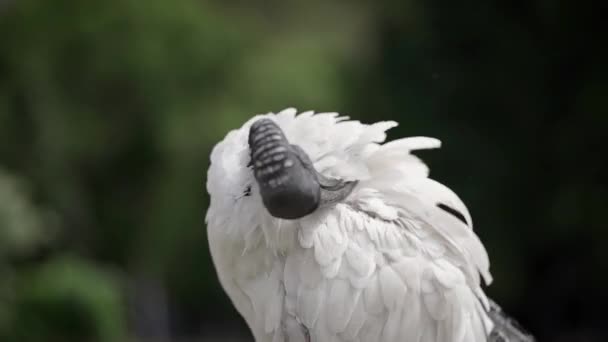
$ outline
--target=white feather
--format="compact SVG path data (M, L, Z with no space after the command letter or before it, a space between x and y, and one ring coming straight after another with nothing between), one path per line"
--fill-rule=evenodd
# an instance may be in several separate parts
M428 167L410 151L440 147L440 140L426 137L405 138L382 144L386 138L386 131L398 124L389 121L368 125L341 117L336 113L298 113L295 109L289 108L276 114L270 113L252 118L241 129L230 132L212 151L207 187L211 200L206 217L211 253L222 285L251 329L257 342L299 341L322 342L412 341L416 342L457 341L485 342L492 325L486 314L487 301L480 286L480 273L488 284L491 278L487 253L472 229L472 221L466 206L450 189L428 178ZM248 129L253 122L263 116L272 119L281 127L289 141L305 150L317 169L327 176L360 181L346 202L322 209L296 221L277 220L269 215L261 202L254 179L248 167ZM442 210L437 204L446 205L462 213L467 223ZM243 189L251 186L252 196L242 197Z

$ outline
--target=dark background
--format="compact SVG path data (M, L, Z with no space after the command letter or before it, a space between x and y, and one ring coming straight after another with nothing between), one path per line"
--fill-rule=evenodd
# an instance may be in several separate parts
M489 250L495 282L486 291L542 341L608 341L606 287L608 262L606 130L608 126L608 56L605 35L606 10L590 1L510 0L436 1L292 1L100 0L0 0L0 341L177 341L250 340L247 330L218 285L208 252L204 220L208 200L204 185L210 150L230 129L237 128L252 115L294 106L301 110L338 111L365 122L393 119L401 123L389 136L432 135L443 140L443 149L421 154L431 167L433 177L453 188L470 207L477 232Z

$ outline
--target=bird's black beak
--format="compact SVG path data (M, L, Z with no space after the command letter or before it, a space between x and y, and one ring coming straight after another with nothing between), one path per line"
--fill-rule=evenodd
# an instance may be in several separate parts
M272 216L284 219L298 219L311 213L321 206L329 205L341 201L349 195L356 185L357 181L350 181L346 182L336 179L327 178L315 170L312 162L306 153L298 146L289 143L281 129L271 119L263 118L253 123L249 133L250 163L253 168L255 178L259 186L264 205Z

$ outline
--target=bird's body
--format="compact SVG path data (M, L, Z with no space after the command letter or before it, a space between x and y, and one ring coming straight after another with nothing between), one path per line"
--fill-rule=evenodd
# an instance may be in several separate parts
M470 215L461 200L448 188L428 178L428 168L409 151L439 147L439 140L421 137L400 139L384 144L386 130L396 125L393 121L366 125L330 113L314 115L310 112L298 115L292 108L276 114L255 117L238 130L233 131L213 150L207 184L211 199L207 217L210 249L220 282L238 311L245 319L257 342L428 341L487 342L494 325L488 314L491 306L481 288L481 278L491 283L487 252L473 231ZM289 143L299 146L308 156L320 176L352 183L353 187L343 198L319 205L316 210L297 219L281 219L268 214L261 197L251 154L248 143L252 123L264 117L270 119L284 134Z

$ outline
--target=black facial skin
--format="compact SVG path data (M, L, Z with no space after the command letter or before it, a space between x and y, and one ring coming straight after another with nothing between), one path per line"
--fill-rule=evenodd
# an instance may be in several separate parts
M315 170L311 160L299 146L289 144L281 129L270 119L264 118L257 121L250 127L249 142L251 161L255 178L259 186L263 202L270 214L278 218L287 219L297 219L312 213L321 205L335 203L345 198L354 188L357 182L343 182L339 180L326 178Z
M250 155L255 177L259 185L264 204L272 216L287 219L296 219L304 216L314 211L320 204L320 186L314 173L301 162L293 148L288 142L280 128L271 119L260 119L251 126L249 136Z

